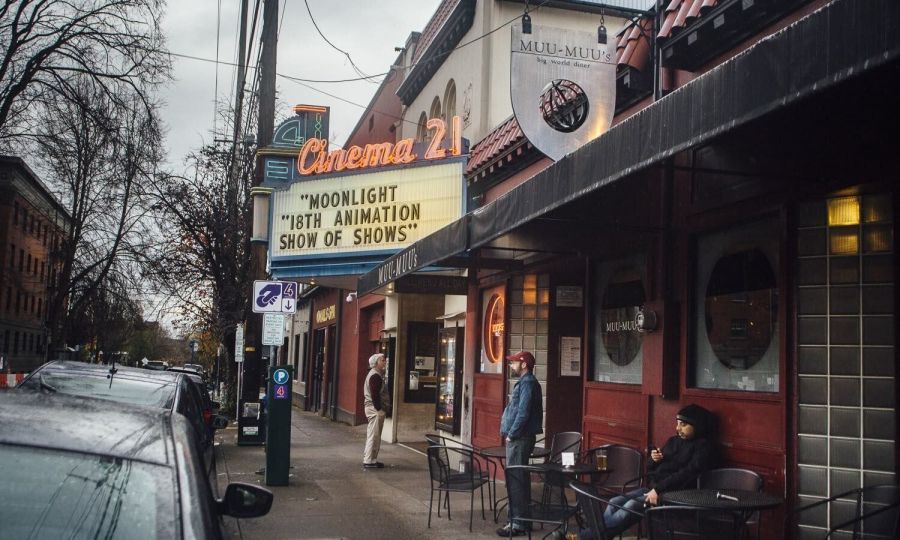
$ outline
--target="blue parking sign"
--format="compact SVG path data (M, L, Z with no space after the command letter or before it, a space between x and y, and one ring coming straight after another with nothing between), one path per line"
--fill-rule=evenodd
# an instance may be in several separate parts
M286 369L277 369L273 375L273 379L276 385L285 385L288 381L289 375Z

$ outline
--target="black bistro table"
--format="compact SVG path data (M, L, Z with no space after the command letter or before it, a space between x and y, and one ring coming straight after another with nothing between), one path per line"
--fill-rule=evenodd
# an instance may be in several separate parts
M478 454L482 457L495 461L500 467L505 469L506 450L506 446L491 446L478 450ZM501 510L506 506L505 502L508 497L497 498L496 477L496 469L494 469L494 475L492 479L494 502L493 506L494 510L494 522L498 522ZM541 447L534 447L531 454L530 458L535 459L546 459L551 453L549 448ZM503 506L499 507L501 502L503 502Z
M747 490L727 489L688 489L661 493L659 497L662 502L666 504L711 508L739 512L750 512L775 508L783 504L783 499L767 493Z
M662 504L688 506L702 508L710 508L730 513L733 517L735 532L739 529L754 512L776 508L784 503L781 497L762 492L756 491L733 489L688 489L661 493L659 497Z

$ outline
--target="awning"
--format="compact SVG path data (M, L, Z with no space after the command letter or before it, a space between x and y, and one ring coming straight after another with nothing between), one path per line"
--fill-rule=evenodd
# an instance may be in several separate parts
M836 86L855 77L900 60L900 3L895 0L836 0L759 43L623 121L604 134L483 207L476 210L438 232L423 238L360 279L359 292L371 291L399 277L489 243L554 210L693 147L707 143L742 126ZM447 242L451 230L455 243Z
M443 262L445 266L460 266L460 261L449 260L463 253L468 249L468 213L461 218L412 244L361 276L358 281L357 290L360 295L366 294L386 285L396 279L420 269L436 265Z
M700 145L770 113L816 94L865 72L897 60L900 55L900 3L895 0L838 0L820 9L680 88L610 129L607 133L567 156L492 202L473 212L470 218L469 249L478 248L530 221L566 204L686 150Z

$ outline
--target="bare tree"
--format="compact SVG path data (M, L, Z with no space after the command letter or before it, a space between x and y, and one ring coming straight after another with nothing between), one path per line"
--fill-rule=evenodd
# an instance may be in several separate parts
M77 298L80 309L78 316L71 318L68 326L71 334L78 336L93 360L125 362L128 343L142 319L142 312L138 299L132 295L127 283L121 282L121 276L112 274L94 288L83 291Z
M33 132L35 122L43 110L62 98L76 98L81 91L75 83L85 76L94 82L95 88L109 100L117 101L124 87L130 89L128 95L142 98L140 104L149 110L154 106L146 101L147 89L167 80L170 70L170 60L165 49L159 22L165 1L158 0L5 0L0 7L0 119L0 142L10 143L12 138Z
M145 276L156 286L159 296L168 298L184 331L208 332L226 346L230 357L234 351L234 327L245 319L250 293L249 221L251 217L249 190L253 155L245 148L239 148L237 159L233 159L231 149L224 145L209 145L188 157L189 176L166 175L158 179L151 194L160 241L153 248L145 250ZM223 362L223 368L227 391L226 405L231 406L235 398L235 372L230 362Z
M48 301L48 324L51 335L51 349L65 343L82 343L87 336L73 334L72 315L80 316L97 297L97 289L114 282L117 294L136 296L141 292L133 254L144 248L140 225L146 214L146 188L151 183L161 156L161 137L159 121L144 105L148 99L126 86L114 100L92 77L83 76L70 81L71 99L48 104L34 143L42 158L38 166L46 171L50 184L71 216L71 232L52 255L60 273Z

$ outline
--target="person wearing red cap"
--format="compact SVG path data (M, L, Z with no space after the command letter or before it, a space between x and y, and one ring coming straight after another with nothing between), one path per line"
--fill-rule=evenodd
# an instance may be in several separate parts
M520 376L501 418L501 437L506 441L506 465L522 465L527 464L535 445L536 434L542 433L543 410L542 405L542 390L533 373L535 362L534 356L529 351L522 351L508 357L510 373ZM509 524L496 530L499 536L522 536L527 534L526 525L515 518L526 516L530 495L530 479L517 470L515 478L512 472L507 472L507 488L509 500L508 512Z

